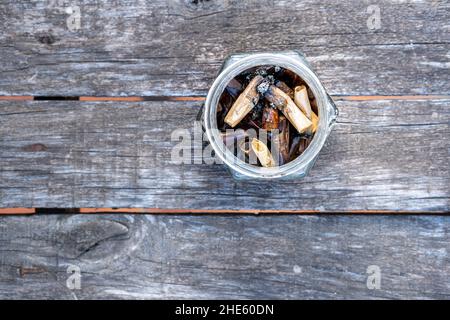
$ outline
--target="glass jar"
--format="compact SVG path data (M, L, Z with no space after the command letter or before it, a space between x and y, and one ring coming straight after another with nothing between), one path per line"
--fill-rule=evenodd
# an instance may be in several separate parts
M207 96L202 115L205 133L216 155L228 168L233 177L238 180L273 179L298 179L304 177L313 166L318 155L331 131L333 125L338 115L338 110L302 53L295 51L286 51L288 52L268 53L234 54L226 59L218 76L212 85ZM217 128L217 107L221 95L230 81L245 70L262 65L270 65L282 67L291 70L301 77L311 90L317 102L319 121L318 128L308 148L296 159L282 166L268 168L255 166L244 162L235 156L225 145Z

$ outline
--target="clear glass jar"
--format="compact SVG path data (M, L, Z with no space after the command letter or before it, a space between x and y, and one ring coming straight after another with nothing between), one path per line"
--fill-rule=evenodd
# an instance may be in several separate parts
M286 51L288 52L268 53L234 54L226 59L219 74L210 89L205 103L202 116L205 133L217 157L221 159L235 179L240 180L271 179L298 179L304 177L313 166L318 155L331 131L333 125L338 115L338 110L302 53L295 51ZM225 145L217 128L217 107L221 95L230 81L247 69L264 65L270 65L283 67L296 73L306 82L316 99L318 108L319 122L318 128L311 143L305 151L293 161L281 166L269 168L259 167L246 163L235 156Z

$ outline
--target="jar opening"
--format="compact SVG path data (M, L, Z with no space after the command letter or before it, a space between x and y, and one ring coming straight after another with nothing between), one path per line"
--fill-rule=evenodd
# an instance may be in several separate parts
M226 86L220 96L217 108L217 126L228 150L241 160L248 164L263 167L267 165L278 167L285 165L299 157L309 146L315 134L319 117L316 99L308 85L300 76L293 71L276 65L261 65L246 69L231 80ZM253 148L247 148L244 153L236 145L240 146L248 140L254 140L252 144ZM240 116L236 121L235 115Z
M226 66L219 75L210 90L205 105L204 122L206 133L216 154L232 169L248 177L261 178L275 178L287 176L306 168L314 160L321 148L326 137L327 127L327 115L326 108L327 96L324 89L315 75L306 64L287 55L281 54L269 54L255 54L238 60ZM237 77L244 76L250 71L264 66L272 68L282 68L296 75L307 86L310 96L316 101L315 110L319 118L318 125L316 132L310 143L298 157L287 163L274 167L258 167L247 163L238 158L235 154L228 149L224 142L219 129L221 124L217 115L222 96L230 82Z

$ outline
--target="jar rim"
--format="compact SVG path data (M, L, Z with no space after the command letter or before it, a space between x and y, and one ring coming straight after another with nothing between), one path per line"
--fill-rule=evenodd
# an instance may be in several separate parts
M310 164L314 161L324 144L329 130L329 114L327 110L328 96L324 88L317 77L308 65L300 59L293 56L293 54L298 55L297 51L290 53L256 53L243 56L227 65L219 74L209 90L205 103L204 116L204 126L207 137L216 155L232 170L250 178L263 178L270 179L286 177L295 174L304 173ZM265 65L270 65L279 66L290 70L302 78L311 90L317 102L319 117L319 123L318 128L309 146L302 154L292 161L281 166L267 168L255 166L244 162L233 154L225 145L219 134L217 126L217 107L220 97L231 80L247 69Z

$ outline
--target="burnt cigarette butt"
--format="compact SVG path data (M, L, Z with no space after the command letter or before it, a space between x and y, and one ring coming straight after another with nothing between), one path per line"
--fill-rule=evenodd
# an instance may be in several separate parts
M262 80L264 80L262 76L257 75L251 80L249 84L243 92L239 96L232 106L225 118L225 122L232 127L235 127L254 107L258 103L259 95L257 91L257 87Z
M271 103L272 103L281 111L297 130L300 133L304 133L311 125L312 127L312 122L306 116L299 108L289 96L280 89L272 85L269 89L265 94L265 98Z

